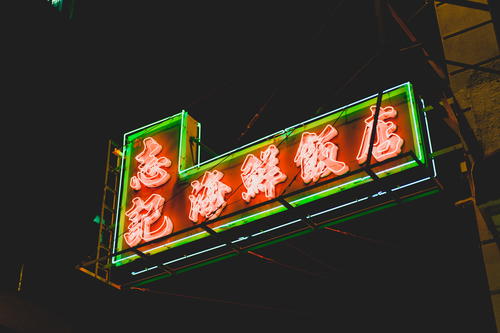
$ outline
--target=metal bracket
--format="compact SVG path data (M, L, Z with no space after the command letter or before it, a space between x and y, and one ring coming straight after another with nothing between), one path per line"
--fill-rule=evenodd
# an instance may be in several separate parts
M135 248L131 250L141 257L144 261L150 265L155 266L156 266L161 270L172 275L176 274L175 273L175 269L173 269L165 265L161 264L154 263L149 257L148 255L147 255L143 252Z
M436 1L437 3L442 4L450 4L454 5L468 8L481 10L486 11L490 11L489 6L485 4L474 1L464 0L443 0L439 1Z
M296 208L294 207L287 201L282 197L280 197L279 196L278 201L289 210L291 211ZM309 221L308 217L304 215L299 218L311 228L313 229L317 229L317 225L314 223Z
M190 142L192 142L196 144L206 152L210 154L212 158L219 155L203 143L202 144L201 140L192 136L190 138Z
M242 252L241 248L238 246L229 241L225 240L224 238L208 226L204 224L200 227L212 236L223 241L226 245L239 254Z
M484 72L489 73L500 75L500 71L485 67L483 67L477 64L468 64L451 60L445 59L445 63L452 65L461 67L465 69L471 69ZM453 76L453 72L449 74Z

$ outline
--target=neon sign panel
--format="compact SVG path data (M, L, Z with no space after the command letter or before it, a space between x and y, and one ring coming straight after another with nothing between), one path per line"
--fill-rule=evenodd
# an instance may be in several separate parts
M141 247L142 252L153 254L196 241L210 235L206 230L194 230L192 226L211 220L210 228L216 232L222 232L287 210L286 206L273 199L291 193L286 202L293 207L301 206L372 181L371 177L358 174L349 175L351 171L360 169L367 158L369 142L373 126L376 99L374 95L293 126L201 163L199 148L193 141L200 140L201 125L184 112L125 134L119 202L114 241L114 253L174 233L165 240ZM411 84L406 83L383 92L372 155L372 163L384 161L411 151L419 161L409 158L391 161L374 169L377 176L383 178L426 163L421 127ZM122 265L137 258L136 254L119 254L113 258L113 264Z

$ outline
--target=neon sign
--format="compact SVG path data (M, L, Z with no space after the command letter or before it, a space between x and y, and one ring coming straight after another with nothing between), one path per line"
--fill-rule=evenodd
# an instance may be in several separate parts
M278 165L279 161L277 156L279 153L279 149L274 145L270 145L266 150L261 152L260 159L252 154L247 155L241 167L241 177L246 190L247 191L242 193L242 197L247 203L260 192L264 192L267 199L275 198L275 186L280 183L286 180L287 176L281 171Z
M139 197L134 197L131 201L131 208L124 213L129 219L128 231L124 233L123 237L126 243L130 246L134 246L139 244L141 240L148 241L170 234L173 229L173 224L169 217L165 216L161 221L160 225L152 232L152 227L160 218L165 200L160 194L151 194L151 196L144 201ZM134 158L139 162L137 176L132 176L130 180L130 187L137 191L141 191L141 183L149 188L154 188L159 187L166 183L170 179L170 175L163 167L171 167L171 161L165 157L155 157L162 151L162 146L150 137L146 137L143 142L144 146L144 150Z
M144 138L144 150L134 158L141 163L138 168L137 176L133 176L130 181L130 186L136 190L141 190L141 183L147 187L157 187L162 185L170 179L170 174L164 169L162 167L171 167L171 162L168 158L164 157L157 158L156 156L163 148L151 137Z
M113 251L121 253L113 258L113 264L122 265L138 258L136 254L123 252L128 248L168 235L166 239L140 247L142 252L155 254L203 239L211 234L195 226L205 226L217 233L243 226L294 207L302 206L373 181L372 177L356 172L366 160L374 119L376 99L375 95L290 127L203 162L199 160L199 146L195 143L201 137L201 125L184 111L178 114L125 134L120 193ZM372 163L385 162L372 170L378 178L384 178L427 163L418 113L410 82L384 91L372 153ZM416 159L406 156L411 151ZM275 200L286 197L286 202ZM402 159L391 159L402 155Z
M395 133L397 127L393 122L387 121L384 119L395 118L398 112L391 106L381 107L377 123L376 139L373 145L373 157L380 162L386 159L396 156L401 153L401 150L404 140ZM374 121L375 106L370 106L371 116L364 120L366 124L360 149L356 158L360 164L366 162L369 147L369 143Z
M218 217L226 205L225 194L230 192L233 190L221 181L224 175L219 171L216 170L212 171L208 171L204 174L201 182L196 180L191 183L193 189L189 197L191 204L189 212L189 219L194 222L199 222L200 218L204 218L210 220Z
M172 222L169 218L165 216L155 231L151 231L151 227L160 217L165 199L157 194L153 194L145 201L138 197L132 199L132 207L124 214L129 218L130 222L128 226L128 232L124 233L124 239L129 246L136 246L141 240L148 241L155 239L168 234L172 232L173 226Z
M337 159L338 146L329 141L339 134L334 127L328 124L319 135L315 133L304 132L296 155L294 161L296 165L301 167L301 177L306 184L311 181L317 182L320 177L325 177L332 173L336 175L342 175L348 171L349 167L343 162L335 160Z

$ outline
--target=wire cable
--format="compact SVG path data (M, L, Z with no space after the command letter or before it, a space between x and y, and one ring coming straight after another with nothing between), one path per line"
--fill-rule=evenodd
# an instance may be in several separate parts
M245 303L227 300L206 297L187 295L162 291L152 290L147 288L131 287L129 289L153 294L170 296L195 300L216 303L220 303L224 304L233 305L264 310L269 311L267 310L282 312L304 315L305 313L297 311L290 309L278 308L264 305L256 304Z
M341 272L342 270L336 268L326 263L296 246L289 243L285 243L284 245L298 252L302 255L310 259L318 264L323 267L331 271L337 272Z
M287 264L280 262L276 260L257 253L252 251L247 251L247 253L252 255L265 261L269 263L275 264L282 267L299 272L303 273L307 275L321 278L325 278L327 277L319 273L313 272L311 272L302 268Z

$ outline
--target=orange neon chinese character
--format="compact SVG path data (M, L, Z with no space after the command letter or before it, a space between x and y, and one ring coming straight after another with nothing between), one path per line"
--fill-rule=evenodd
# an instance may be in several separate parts
M274 145L270 145L265 151L261 151L260 155L260 159L252 154L247 155L241 169L242 173L241 176L244 185L247 191L242 193L242 197L247 203L260 192L264 192L267 198L275 198L275 185L286 180L287 176L282 172L278 166L279 160L277 156L279 152L278 148Z
M343 162L337 161L337 156L338 148L333 142L328 142L338 134L337 130L332 125L327 125L319 135L315 133L304 132L301 139L300 145L295 156L294 161L296 165L301 167L301 177L305 183L309 183L311 180L315 182L321 177L325 177L332 173L336 175L341 175L345 173L349 170L348 166Z
M398 155L401 151L404 140L395 133L397 127L392 121L383 121L397 116L397 111L391 106L386 107L381 107L377 123L376 132L376 138L373 145L372 156L379 162ZM356 158L359 164L364 163L367 159L372 129L374 121L374 115L376 110L376 106L370 106L371 116L364 120L365 124L365 128L359 152Z
M124 239L129 246L135 246L142 240L148 241L170 234L174 228L171 220L165 216L158 227L154 230L150 227L160 218L165 200L163 197L157 194L153 194L145 201L138 197L132 198L132 207L125 214L131 222L128 227L128 232L124 233Z
M198 222L200 216L208 219L209 220L214 219L220 215L227 203L224 198L225 194L232 191L232 188L220 181L224 175L222 172L215 170L213 172L208 171L204 173L201 183L197 179L191 183L193 189L191 194L189 195L189 199L191 202L191 206L189 214L189 218L194 222Z
M141 164L138 167L137 176L133 176L130 181L130 186L136 190L141 190L141 183L148 187L157 187L166 183L170 178L170 174L164 169L162 167L171 167L171 161L165 157L155 157L162 150L162 146L156 142L153 138L148 137L143 140L144 150L134 158Z

